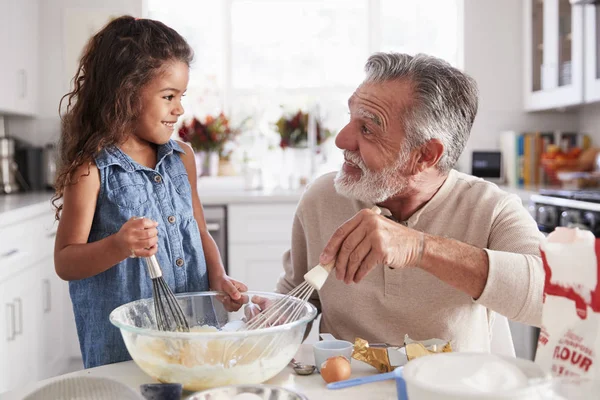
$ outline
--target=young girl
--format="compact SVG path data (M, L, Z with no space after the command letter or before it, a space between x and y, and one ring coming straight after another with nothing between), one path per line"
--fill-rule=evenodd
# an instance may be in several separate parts
M208 232L197 192L195 163L192 149L188 145L170 139L175 124L184 111L181 104L188 83L189 65L193 56L191 48L177 32L158 21L123 16L110 22L88 42L74 80L74 90L66 95L68 105L63 120L60 150L61 165L56 184L55 202L62 198L62 204L57 206L58 229L55 246L55 269L60 278L70 281L70 291L84 364L87 368L131 359L119 332L109 321L110 311L125 303L152 296L152 283L142 258L155 254L162 269L164 278L174 292L223 291L230 296L224 300L228 308L237 309L248 299L240 293L247 290L246 285L227 277L215 243Z

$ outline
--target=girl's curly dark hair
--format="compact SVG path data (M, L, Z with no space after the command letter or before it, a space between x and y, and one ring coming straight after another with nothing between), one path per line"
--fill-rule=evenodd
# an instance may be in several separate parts
M62 97L59 106L60 113L63 101L67 99L66 112L61 116L62 129L59 147L59 165L52 202L56 210L56 220L60 218L62 204L57 204L62 197L66 186L76 182L79 177L73 177L74 171L85 162L90 163L97 154L105 147L121 143L126 139L141 111L140 93L142 88L162 71L167 63L178 61L184 62L189 66L193 58L193 51L184 38L173 29L158 21L147 19L137 19L130 16L122 16L111 21L89 40L83 52L77 72L73 79L73 90Z

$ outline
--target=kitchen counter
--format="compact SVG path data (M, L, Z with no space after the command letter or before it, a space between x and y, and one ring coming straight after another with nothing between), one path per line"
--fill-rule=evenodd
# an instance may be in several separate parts
M309 376L299 376L294 373L291 367L287 366L284 370L264 384L281 386L301 393L311 400L329 399L334 400L370 399L393 400L397 399L395 382L391 380L357 386L340 390L328 390L320 375L316 372ZM133 361L128 361L80 371L41 381L18 390L0 395L0 400L19 400L36 389L46 384L65 377L87 376L111 378L122 382L138 391L141 384L154 382L151 378L142 371ZM376 374L376 370L369 365L356 360L352 360L352 378ZM311 344L302 344L295 358L299 361L313 363L314 359ZM186 393L183 398L189 397L190 393Z
M240 185L221 187L206 185L200 179L198 189L202 205L252 204L271 203L288 203L297 204L301 197L304 189L285 189L279 188L255 190L246 190ZM41 192L28 192L5 195L0 195L0 226L6 225L44 213L45 211L54 212L54 208L50 202L54 192L48 191Z
M54 208L51 203L51 199L53 195L53 191L41 191L39 192L32 192L18 193L6 195L0 195L0 227L28 219L46 212L50 213L54 213Z
M198 190L202 204L209 205L247 204L276 203L288 203L297 204L306 188L291 189L277 188L254 190L246 190L240 177L226 177L224 178L201 178L198 182ZM48 191L41 192L29 192L6 195L0 195L0 226L26 219L45 212L55 212L50 200L54 192ZM530 195L538 193L539 187L524 188L499 185L502 190L516 194L522 199L524 206L528 206Z

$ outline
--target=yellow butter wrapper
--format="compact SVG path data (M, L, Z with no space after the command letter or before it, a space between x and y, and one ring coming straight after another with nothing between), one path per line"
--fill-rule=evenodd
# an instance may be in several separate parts
M352 358L366 363L376 368L381 373L390 372L394 369L390 364L387 349L383 348L370 348L368 341L357 337L355 340Z
M416 358L432 354L446 352L452 352L451 342L445 341L441 339L431 339L423 341L415 341L411 339L407 334L405 337L405 346L407 358L409 361Z

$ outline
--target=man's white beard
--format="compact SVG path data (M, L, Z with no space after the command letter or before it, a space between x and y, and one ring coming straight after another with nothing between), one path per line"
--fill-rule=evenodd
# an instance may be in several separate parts
M337 192L343 196L361 201L367 203L380 203L403 191L409 183L409 177L405 171L409 157L410 152L402 152L397 160L393 165L378 172L374 172L368 169L358 154L345 149L344 154L346 159L360 168L363 174L359 178L347 173L342 169L338 172L334 181L334 185Z

